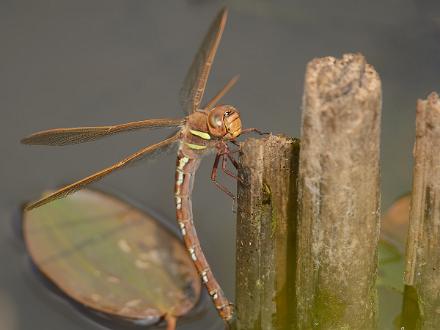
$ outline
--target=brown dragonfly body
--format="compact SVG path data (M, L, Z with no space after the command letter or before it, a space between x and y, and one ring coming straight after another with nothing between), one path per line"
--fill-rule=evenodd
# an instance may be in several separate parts
M220 161L223 172L237 179L237 177L226 168L228 160L237 168L237 161L232 157L228 142L236 143L235 138L244 133L253 131L260 132L255 129L242 129L240 115L234 107L227 105L215 105L237 81L236 76L215 96L204 106L200 106L213 60L226 22L227 11L222 9L212 24L200 48L186 77L181 93L181 105L188 114L184 119L152 119L111 126L68 128L53 129L35 133L21 141L26 144L56 145L61 146L91 141L107 136L123 132L145 128L160 127L175 127L179 129L174 135L160 142L144 148L113 165L65 187L27 206L28 210L68 195L95 181L99 180L114 171L124 167L172 144L179 144L177 159L175 188L176 216L187 249L210 295L219 314L224 320L229 321L233 315L233 309L215 278L203 253L193 223L191 196L195 172L199 165L202 157L210 151L215 151L216 155L211 178L216 185L234 199L236 197L217 181L217 171Z
M194 177L202 156L213 149L218 150L211 178L220 188L230 194L227 190L216 181L216 173L219 160L231 155L226 143L227 139L232 139L241 134L241 122L237 111L232 106L220 106L213 109L208 113L204 112L196 112L188 117L187 125L182 131L183 137L179 148L176 165L175 188L176 216L185 244L196 267L222 319L229 320L233 314L232 307L215 278L201 248L193 222L191 198ZM210 125L217 120L223 124L217 126Z

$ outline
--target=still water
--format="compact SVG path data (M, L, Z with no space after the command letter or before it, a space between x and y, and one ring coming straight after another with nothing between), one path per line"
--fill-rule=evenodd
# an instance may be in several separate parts
M112 124L143 119L182 116L177 97L181 83L208 25L224 2L191 0L120 1L108 0L84 1L29 1L1 0L0 5L0 135L0 180L2 188L0 203L0 329L22 330L35 329L102 329L100 325L90 320L48 291L31 271L23 243L15 233L12 218L20 203L37 195L44 189L81 178L114 162L136 150L165 136L168 132L141 132L87 144L62 148L31 148L18 144L19 139L33 131L55 127ZM415 102L440 86L440 7L437 1L393 0L358 3L351 1L298 1L233 0L225 2L231 11L208 85L207 96L211 95L236 73L241 75L240 81L224 100L240 109L244 125L299 137L301 96L305 66L311 58L331 55L338 57L347 52L362 52L381 75L383 87L381 174L382 178L382 208L386 209L397 196L411 188L411 152L414 139ZM230 199L216 189L208 179L213 159L206 159L198 174L194 195L194 216L204 250L228 296L234 298L234 216ZM134 167L113 175L96 186L120 191L155 210L170 222L174 223L173 183L175 162L174 155L162 155L158 161ZM212 307L198 324L183 325L182 329L222 329L221 324Z

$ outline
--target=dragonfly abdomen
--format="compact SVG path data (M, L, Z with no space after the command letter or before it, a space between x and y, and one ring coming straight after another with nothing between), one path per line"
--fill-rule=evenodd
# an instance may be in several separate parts
M192 158L185 155L182 150L179 150L177 159L175 187L176 215L177 221L179 225L184 242L190 256L210 296L219 314L223 319L227 320L231 319L233 314L232 307L212 273L211 269L203 253L193 222L192 207L191 196L195 173L201 160L197 158Z

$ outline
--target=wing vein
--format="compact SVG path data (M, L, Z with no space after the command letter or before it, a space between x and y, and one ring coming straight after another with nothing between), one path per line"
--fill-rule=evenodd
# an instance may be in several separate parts
M66 145L82 143L96 140L105 137L120 133L132 131L145 128L152 128L175 127L182 126L186 119L149 119L147 120L139 121L110 126L83 127L69 128L61 128L53 129L37 132L21 140L21 143L25 144L38 145L62 146Z
M227 16L227 11L224 7L219 13L211 25L198 51L195 56L191 66L185 78L180 94L181 105L186 113L191 113L198 110L201 103L208 79L214 58L222 36L226 22Z
M107 175L140 159L153 152L163 148L179 140L180 138L180 132L177 133L169 138L155 144L150 145L136 152L113 165L75 182L60 189L26 206L27 211L38 207L60 198L66 197L67 195L71 194L89 184L98 181Z

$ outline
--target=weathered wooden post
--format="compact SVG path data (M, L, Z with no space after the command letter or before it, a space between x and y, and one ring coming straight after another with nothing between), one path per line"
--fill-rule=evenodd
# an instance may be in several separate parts
M379 187L379 141L381 109L381 81L373 67L367 64L363 56L358 54L349 54L340 59L330 57L317 59L310 62L307 67L303 100L303 115L299 172L299 180L298 255L296 279L297 313L298 329L367 329L376 329L377 297L375 285L377 269L377 247L379 235L380 192Z
M410 221L407 244L405 278L405 296L402 326L406 329L439 329L440 325L440 103L439 96L435 93L431 93L426 100L419 100L417 105L416 122L416 141L414 151L413 185L410 216Z
M296 188L299 147L299 141L281 136L271 136L261 139L249 139L241 145L242 154L240 160L241 167L239 173L244 183L238 185L237 238L236 305L237 318L235 327L239 330L282 330L293 329L294 308L295 242L295 231L297 204L297 193Z

